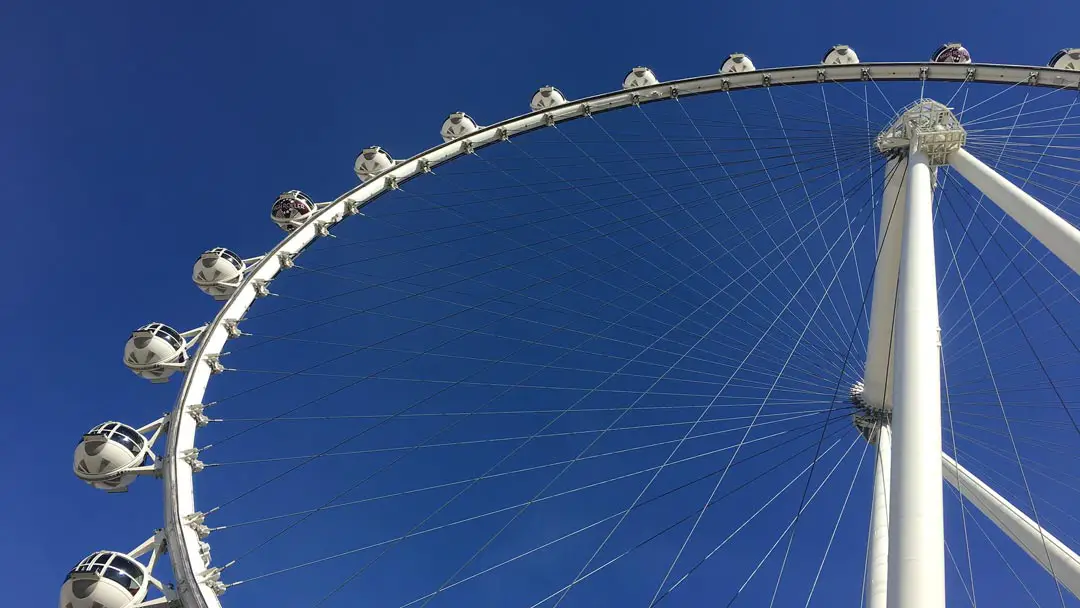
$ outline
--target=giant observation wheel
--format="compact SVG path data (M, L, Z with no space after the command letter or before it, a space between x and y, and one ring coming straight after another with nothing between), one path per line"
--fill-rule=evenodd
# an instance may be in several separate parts
M1080 241L1078 222L1080 50L1061 50L1043 67L974 63L962 45L948 44L925 63L865 63L847 46L832 47L820 64L766 70L733 53L716 74L661 83L649 68L633 68L618 91L573 101L553 86L535 92L530 113L485 127L458 111L441 125L442 144L401 162L374 146L355 158L360 185L324 204L295 189L278 196L270 217L287 235L264 255L247 258L220 247L201 255L193 281L224 305L209 323L185 333L155 322L134 331L125 348L124 364L152 383L180 379L180 393L172 412L142 427L110 421L90 429L75 450L75 476L106 492L122 492L141 475L161 478L165 525L131 551L99 550L78 563L62 585L60 608L388 605L642 605L711 601L729 605L858 605L905 608L949 605L1075 605L1080 590L1078 448Z

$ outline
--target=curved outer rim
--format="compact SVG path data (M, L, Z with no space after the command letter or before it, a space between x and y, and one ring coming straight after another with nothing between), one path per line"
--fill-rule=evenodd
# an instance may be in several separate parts
M522 115L478 130L462 138L443 143L402 162L355 187L315 213L304 225L287 235L247 273L238 288L207 327L186 374L170 420L163 470L166 533L178 598L185 608L221 608L220 600L210 585L200 554L200 539L188 518L196 514L191 464L183 457L193 449L197 423L194 406L201 404L212 371L208 361L220 354L229 336L228 325L242 318L257 296L257 287L271 281L283 268L283 260L295 256L320 235L317 230L337 224L354 209L364 206L395 185L471 151L545 126L631 105L671 99L682 96L774 86L807 84L820 82L897 81L923 80L984 83L1080 89L1080 72L1043 67L990 64L939 64L926 62L866 63L833 66L817 65L759 70L736 74L714 74L599 95Z

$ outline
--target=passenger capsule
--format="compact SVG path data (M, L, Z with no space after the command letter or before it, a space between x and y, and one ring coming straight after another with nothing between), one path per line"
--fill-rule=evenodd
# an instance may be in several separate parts
M658 80L653 72L650 68L638 66L632 69L628 75L624 78L623 85L623 89L632 89L640 87L652 86L658 84Z
M859 63L859 58L853 49L846 45L835 45L828 51L822 61L823 65L840 65L855 64Z
M304 192L297 190L290 190L278 196L271 209L271 220L286 232L291 232L305 223L317 211L317 206Z
M354 170L359 179L364 181L376 175L393 167L395 163L392 157L380 147L375 146L363 150L358 156L354 164Z
M226 248L214 248L203 253L195 263L193 271L193 281L199 289L218 300L225 300L233 294L240 284L246 270L246 264L242 258Z
M133 427L117 422L106 422L95 427L86 433L76 448L73 468L76 476L93 487L111 492L124 491L136 479L136 474L128 471L144 464L147 458L148 450L147 439Z
M1057 69L1076 70L1080 69L1080 48L1067 48L1059 51L1052 57L1048 63L1048 67Z
M567 100L560 90L552 86L543 86L532 97L530 104L532 110L537 111L565 104Z
M938 48L931 57L931 61L937 63L950 63L967 64L972 62L971 56L968 50L959 43L947 43Z
M473 119L463 112L456 112L449 115L442 125L440 133L445 143L461 137L466 136L476 131L479 127Z
M151 323L134 331L125 345L124 354L124 363L134 373L155 383L166 382L168 378L187 362L186 341L182 335L174 329L162 323Z
M747 55L740 53L732 53L723 63L719 71L725 74L732 74L755 71L755 67L753 63Z
M147 595L149 586L149 574L141 563L125 554L112 551L99 551L83 559L67 576L62 586L59 601L59 608L132 608L141 604Z

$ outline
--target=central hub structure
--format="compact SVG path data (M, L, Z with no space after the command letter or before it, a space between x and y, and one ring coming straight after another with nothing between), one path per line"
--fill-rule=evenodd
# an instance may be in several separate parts
M881 427L891 422L891 411L880 407L873 407L868 404L864 397L865 388L863 382L855 382L849 390L849 400L855 409L852 415L852 421L854 426L870 444L877 444Z
M929 99L920 99L902 110L894 122L877 136L875 142L877 149L888 157L908 152L913 144L927 156L931 166L947 165L947 155L962 147L966 141L966 132L950 108L939 102Z

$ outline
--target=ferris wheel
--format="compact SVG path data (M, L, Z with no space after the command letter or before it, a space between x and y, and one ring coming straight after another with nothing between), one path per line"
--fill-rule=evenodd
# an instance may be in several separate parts
M89 429L75 449L75 477L107 493L123 493L141 477L157 477L164 490L164 525L141 542L94 552L77 563L61 587L60 608L378 605L649 606L717 601L727 605L922 608L948 605L1079 605L1080 479L1077 366L1080 357L1080 49L1062 49L1043 67L974 62L964 46L950 42L921 62L865 63L850 46L832 46L819 64L765 69L740 52L729 55L716 74L664 82L648 67L634 67L616 91L573 101L553 85L536 90L526 114L484 127L465 112L452 112L439 128L443 144L401 161L379 145L362 149L353 165L361 184L326 203L294 189L277 196L269 217L286 235L264 254L248 257L218 246L198 256L192 275L197 288L224 304L211 321L185 332L155 321L131 333L123 363L142 379L181 386L172 411L146 424L108 421Z

